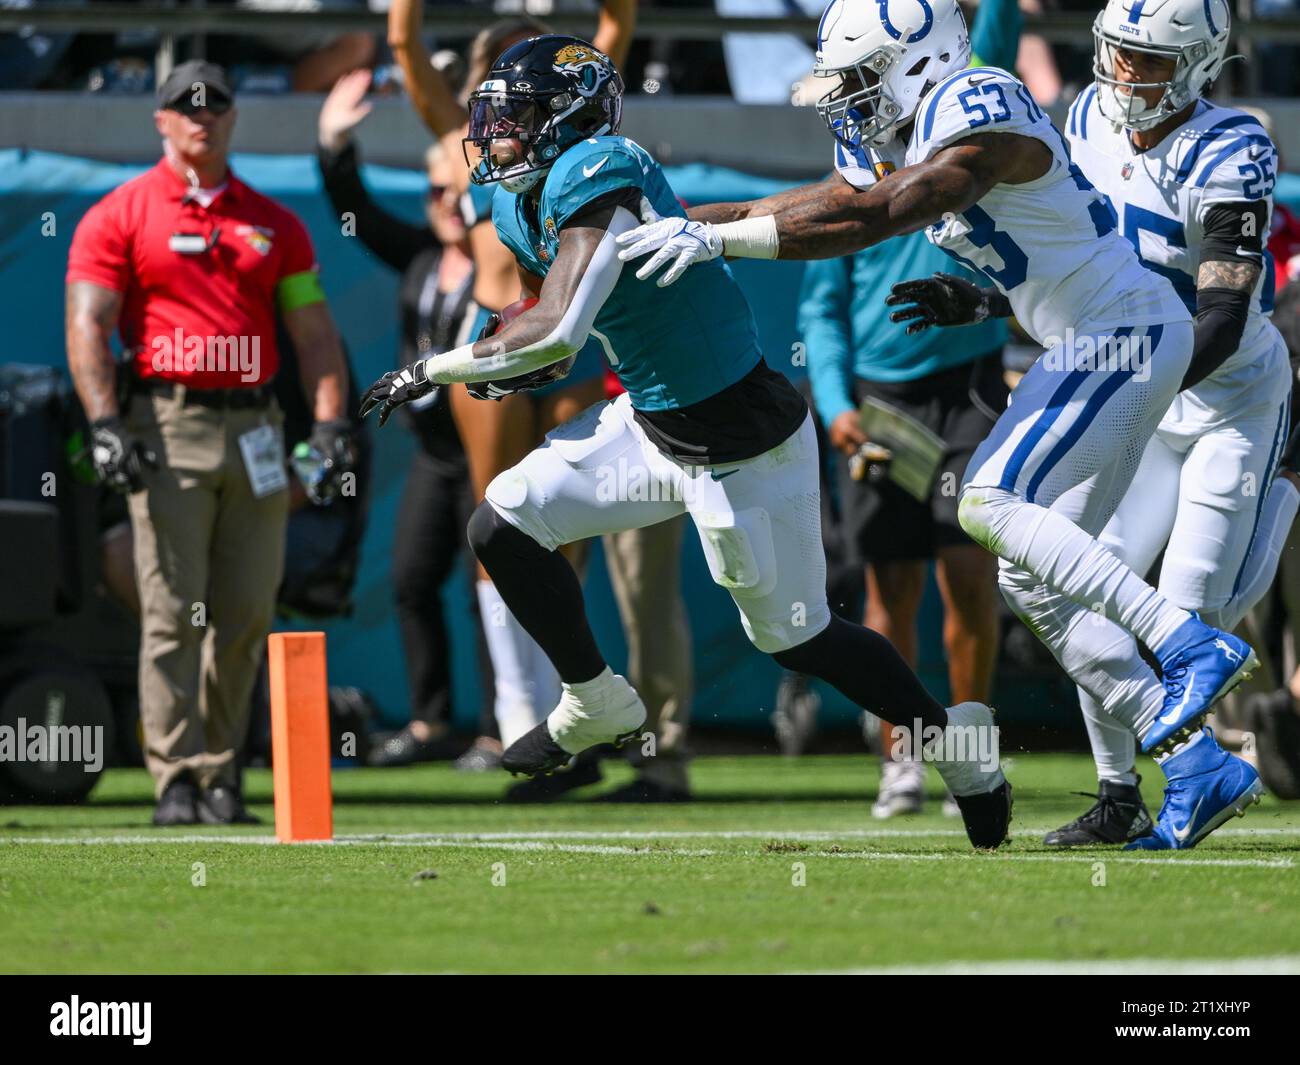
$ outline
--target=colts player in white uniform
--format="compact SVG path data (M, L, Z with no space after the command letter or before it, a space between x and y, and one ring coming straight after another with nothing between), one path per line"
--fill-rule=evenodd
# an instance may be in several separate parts
M968 68L969 40L956 0L832 0L819 25L816 73L838 81L818 106L840 145L859 158L867 149L900 167L864 190L842 176L754 202L693 208L688 219L663 219L619 236L625 259L655 252L637 274L646 277L670 262L659 284L671 284L690 264L723 256L806 259L840 256L897 234L925 227L930 240L992 279L999 293L974 289L972 316L1010 311L1048 349L1019 385L1005 414L973 458L961 489L960 518L967 533L1003 559L999 578L1006 598L1063 663L1071 630L1101 614L1148 647L1162 667L1155 700L1123 701L1121 720L1149 751L1185 747L1214 703L1257 663L1251 647L1171 603L1096 541L1136 472L1143 450L1181 385L1194 348L1191 316L1168 281L1143 267L1103 198L1070 160L1067 144L1018 80L1000 69ZM1212 819L1239 799L1238 758L1224 768L1199 776L1193 797L1198 820ZM1109 673L1105 663L1085 663L1070 675L1100 700L1134 679Z
M1231 23L1226 0L1111 0L1094 24L1096 81L1072 105L1066 130L1074 161L1114 206L1122 230L1149 268L1168 278L1196 318L1196 344L1184 385L1146 449L1137 477L1100 540L1141 574L1149 569L1164 548L1159 588L1170 600L1230 630L1270 584L1300 496L1286 478L1273 479L1286 436L1290 399L1290 369L1285 342L1269 319L1273 289L1272 264L1266 253L1277 159L1274 147L1254 117L1201 99L1223 65ZM1046 843L1066 846L1123 842L1148 827L1138 791L1133 735L1113 719L1113 697L1141 700L1142 692L1120 687L1101 699L1079 692L1099 774L1098 803L1082 817L1048 836ZM1117 672L1146 676L1135 641L1120 629L1104 623L1079 627L1070 654L1113 660ZM1214 825L1188 826L1167 808L1142 846L1159 849L1192 845ZM1215 745L1200 740L1182 757L1216 766L1225 758ZM1260 788L1252 779L1235 809L1255 798Z

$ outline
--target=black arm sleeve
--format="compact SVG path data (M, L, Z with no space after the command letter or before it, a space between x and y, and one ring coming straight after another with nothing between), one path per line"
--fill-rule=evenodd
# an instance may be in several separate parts
M336 152L322 146L318 148L318 161L326 193L338 217L350 212L355 220L355 234L370 251L396 271L403 272L415 256L425 249L437 246L439 242L427 225L416 225L390 214L377 206L361 179L359 155L354 142L350 142Z
M1218 369L1238 348L1249 314L1252 292L1219 287L1198 288L1193 357L1182 383L1182 389L1193 387ZM1240 263L1262 268L1267 226L1267 207L1264 201L1215 204L1206 212L1200 262L1225 262Z

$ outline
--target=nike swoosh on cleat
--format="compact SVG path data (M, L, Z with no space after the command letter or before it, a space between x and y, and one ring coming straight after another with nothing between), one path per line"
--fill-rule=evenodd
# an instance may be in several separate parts
M597 163L590 167L584 165L582 169L585 177L590 178L604 166L608 161L609 157L604 157Z
M1204 795L1198 801L1191 815L1185 824L1181 829L1171 826L1171 833L1175 839L1180 843L1185 842L1190 833L1200 807L1204 800Z
M1183 698L1177 706L1167 714L1161 716L1159 720L1162 724L1169 725L1176 723L1179 719L1181 713L1187 704L1190 698L1196 673L1193 671L1187 683Z

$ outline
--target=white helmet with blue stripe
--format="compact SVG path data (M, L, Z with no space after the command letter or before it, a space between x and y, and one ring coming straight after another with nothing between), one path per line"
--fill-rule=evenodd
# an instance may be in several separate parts
M1230 15L1227 0L1110 0L1094 22L1095 55L1094 72L1100 113L1117 129L1143 130L1152 128L1201 97L1218 75L1225 59L1230 29ZM1168 80L1133 84L1120 82L1116 77L1115 54L1118 49L1143 53L1175 61L1173 73ZM1146 101L1135 89L1163 88L1163 94L1155 104Z
M838 85L817 101L817 110L833 134L850 147L883 147L892 139L898 127L912 118L925 92L944 77L969 65L970 45L966 24L956 0L831 0L818 25L815 76L838 78Z

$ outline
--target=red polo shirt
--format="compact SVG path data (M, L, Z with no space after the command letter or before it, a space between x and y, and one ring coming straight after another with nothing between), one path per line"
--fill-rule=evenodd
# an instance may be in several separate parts
M226 187L207 208L186 196L187 184L163 159L154 168L113 190L90 209L76 229L70 249L67 282L86 281L123 293L119 332L139 377L174 380L195 388L252 387L270 380L277 370L276 311L316 301L309 291L319 293L314 254L306 228L293 213L229 175ZM211 246L195 254L182 254L172 246L178 234Z

